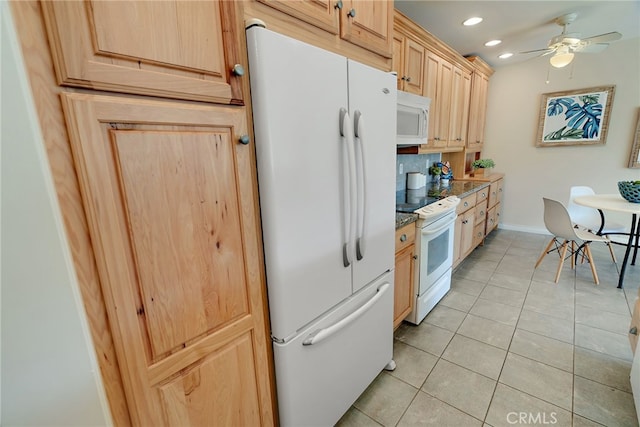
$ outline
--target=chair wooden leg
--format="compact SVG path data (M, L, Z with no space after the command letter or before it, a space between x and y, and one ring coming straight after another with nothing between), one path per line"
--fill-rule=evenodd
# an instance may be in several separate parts
M597 274L595 265L590 248L590 244L586 243L584 247L585 252L586 252L591 269L594 280L597 286L599 283L599 279Z
M560 260L555 278L555 283L558 283L561 272L568 247L569 243L570 242L565 240L562 245L561 250Z
M551 247L554 243L556 239L554 236L550 241L546 247L543 251L538 260L534 268L534 269L537 268L544 258Z
M571 242L571 269L575 269L577 260L577 256L574 256L575 252L575 247L576 243L573 239Z

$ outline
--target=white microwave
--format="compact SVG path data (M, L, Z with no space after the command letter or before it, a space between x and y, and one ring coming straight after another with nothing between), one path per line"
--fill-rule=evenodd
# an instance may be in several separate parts
M429 114L431 99L429 98L401 91L397 91L397 124L396 141L397 145L416 145L427 144L428 136Z

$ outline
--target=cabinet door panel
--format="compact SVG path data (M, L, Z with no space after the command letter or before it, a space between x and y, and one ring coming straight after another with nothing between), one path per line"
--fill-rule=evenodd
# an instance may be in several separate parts
M424 87L423 83L424 75L424 57L425 51L424 47L410 39L405 39L405 72L406 78L404 84L404 89L405 91L419 95L423 94Z
M135 425L251 425L272 422L268 346L255 194L255 174L250 148L237 143L237 137L246 131L244 109L173 103L80 94L63 94L62 99L101 285L111 326L128 403Z
M335 2L331 0L298 0L294 1L288 0L257 0L303 21L323 29L333 34L339 34L339 21L335 6Z
M403 77L405 72L404 57L404 50L405 42L406 38L401 36L394 36L393 41L392 71L397 71L397 90L404 90L404 79Z
M395 261L394 296L394 328L398 327L402 321L414 308L415 295L413 283L414 281L414 265L415 245L412 244L396 254Z
M231 73L232 66L239 61L240 39L237 34L236 7L235 2L221 1L174 1L157 2L137 1L122 2L100 1L44 1L42 5L57 76L60 84L128 93L223 103L243 103L240 82Z
M391 57L393 38L393 1L387 0L345 0L343 9L340 12L340 26L342 38L362 47L386 57ZM348 14L352 9L355 17Z

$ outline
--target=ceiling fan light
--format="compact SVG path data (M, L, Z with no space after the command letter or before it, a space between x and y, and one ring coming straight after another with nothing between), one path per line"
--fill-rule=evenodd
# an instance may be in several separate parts
M550 64L557 68L561 68L569 65L572 61L574 57L574 53L566 52L560 52L560 51L550 58Z

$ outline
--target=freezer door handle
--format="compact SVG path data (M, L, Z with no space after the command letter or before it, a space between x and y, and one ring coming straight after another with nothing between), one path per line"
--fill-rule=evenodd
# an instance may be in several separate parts
M356 320L369 310L385 293L391 286L388 282L382 284L377 290L376 294L363 305L355 311L343 319L328 327L316 331L310 334L302 343L306 346L316 344L322 341L338 332L342 329Z
M358 109L354 113L354 130L356 154L357 188L357 214L356 237L356 260L363 260L365 249L366 213L366 185L365 154L364 147L365 141L364 137L365 129L363 115Z

